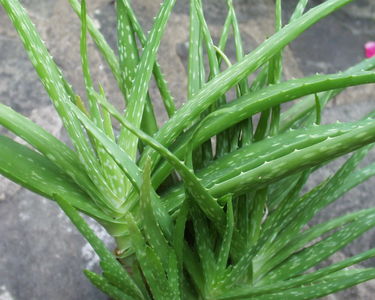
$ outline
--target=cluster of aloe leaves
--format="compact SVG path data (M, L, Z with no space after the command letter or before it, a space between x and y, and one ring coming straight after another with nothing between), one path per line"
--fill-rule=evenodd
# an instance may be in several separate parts
M18 143L4 135L0 136L0 173L23 186L58 203L74 224L99 255L102 274L84 271L90 281L113 299L310 299L326 295L375 278L375 268L347 268L375 256L375 248L325 267L310 270L375 225L375 207L351 213L311 227L305 227L317 213L351 189L375 174L375 163L362 168L357 167L375 143L375 111L356 122L320 125L321 112L329 101L346 87L375 82L375 58L366 60L341 73L315 76L285 81L282 77L283 48L314 24L352 0L328 0L306 11L308 0L300 0L287 24L282 23L281 0L275 0L275 33L248 54L244 54L235 10L231 0L226 1L228 12L220 39L215 45L205 19L202 0L190 0L190 36L188 66L188 101L178 110L156 58L159 46L176 0L164 0L149 33L145 34L128 0L116 0L118 44L117 54L111 49L86 12L86 1L68 0L81 22L81 57L87 102L81 100L54 61L18 0L0 0L19 35L29 56L71 139L73 150L40 127L5 105L0 104L0 124L27 142L31 148ZM91 79L87 47L88 33L111 69L126 104L125 112L119 112L108 100L102 87ZM351 152L351 156L336 173L309 191L303 189L310 175L331 160ZM152 99L149 93L149 82L154 76L169 119L162 127L158 128ZM113 254L85 223L79 212L89 216L101 224L116 241L117 249ZM237 58L233 65L225 54L227 43L232 35ZM281 114L281 103L300 99ZM113 119L121 125L120 132L114 130Z

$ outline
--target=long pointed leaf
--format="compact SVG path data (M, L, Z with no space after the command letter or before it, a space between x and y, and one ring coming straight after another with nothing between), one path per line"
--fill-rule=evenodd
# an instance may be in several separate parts
M98 238L82 217L79 214L63 197L58 194L54 194L54 197L59 205L67 215L72 222L94 249L100 259L100 264L104 272L104 276L110 283L136 299L144 299L142 293L127 272L110 251L106 247L102 240Z
M1 0L0 2L13 23L20 37L32 63L40 78L43 85L61 118L66 129L71 139L79 154L79 158L91 179L94 183L104 195L109 195L104 203L111 208L116 207L116 203L117 197L109 188L103 177L98 163L92 150L87 142L86 137L78 120L72 114L66 105L73 100L66 89L66 82L62 76L62 73L56 65L30 19L18 0Z
M324 17L353 0L329 0L307 12L302 20L298 19L286 26L245 57L242 61L230 67L208 83L188 102L159 130L155 137L159 142L168 147L185 128L202 112L206 109L228 90L271 58L274 53L284 47L312 25ZM154 151L148 149L143 153L140 164L144 164L146 155L150 156L155 165L158 161L159 155Z
M68 104L71 110L83 124L104 147L104 149L108 152L121 168L135 187L139 190L141 185L140 169L139 169L126 152L125 152L114 142L110 139L98 128L95 125L86 115L73 104Z
M375 268L368 268L370 269L356 270L340 271L330 276L323 278L315 283L309 286L292 289L283 292L277 293L270 295L266 295L257 297L257 299L264 300L289 299L293 300L294 299L298 300L303 299L314 299L325 296L361 283L375 278Z
M88 270L84 271L85 276L89 279L92 284L94 285L104 293L110 297L115 300L132 300L133 298L125 294L119 289L116 287L112 285L103 277L95 273Z
M7 137L0 135L0 173L28 189L48 198L53 200L53 193L60 192L65 195L67 201L73 206L91 216L95 218L112 221L112 219L99 210L86 194L60 169L53 164L50 160L38 153L14 141Z
M139 128L142 119L148 86L152 73L152 67L156 59L156 53L160 43L168 19L176 0L168 0L163 2L161 8L150 33L149 40L146 44L140 60L135 78L128 102L128 106L125 115L125 119L133 124L137 128ZM132 160L135 160L138 143L138 138L125 129L122 133L119 140L119 144L124 146L124 150L128 153Z
M307 285L316 280L321 280L325 276L359 263L363 261L375 257L375 248L367 251L331 265L314 272L301 275L288 280L276 282L269 285L257 286L258 287L250 286L246 286L240 287L224 293L218 299L235 299L244 297L248 297L274 293L278 292L303 285Z
M249 117L274 106L309 94L334 89L338 87L345 87L375 82L375 72L359 72L355 74L321 75L317 75L301 79L293 80L271 86L258 92L248 94L226 105L222 108L214 112L206 117L200 131L196 135L194 139L194 144L198 145L210 137L235 124Z
M160 66L156 60L153 68L153 72L157 85L165 107L168 115L170 117L173 115L176 109L173 97L171 94L164 75L161 70ZM138 37L142 47L146 47L145 46L147 42L147 38L143 31L143 30L135 15L134 11L132 9L128 0L122 0L126 8L128 14L129 20L130 20L134 30Z
M249 145L227 155L197 173L202 179L203 184L209 187L215 196L238 191L240 193L255 187L260 188L264 185L283 176L309 168L322 162L333 158L340 154L352 151L371 142L375 137L374 127L375 123L372 118L361 122L351 124L321 125L306 129L296 130ZM164 200L168 209L173 210L180 204L184 197L183 187L177 187L165 196ZM263 153L265 148L269 149L268 154ZM240 166L233 169L233 165ZM366 139L359 142L362 138Z
M140 193L140 202L142 218L143 227L145 234L147 240L153 249L158 252L160 258L163 263L164 268L167 268L169 257L171 249L168 244L161 230L154 213L151 203L151 191L152 189L150 176L151 168L151 161L145 167L143 171L143 179L141 188Z
M126 94L126 99L130 99L130 93L133 86L133 81L135 77L139 61L139 54L134 32L127 10L123 0L116 0L117 20L117 31L118 43L119 59L122 81ZM142 119L142 124L141 128L151 135L157 130L157 126L154 112L149 93L146 96L146 105Z
M315 96L311 95L304 98L289 109L281 114L281 125L280 130L284 131L289 128L290 128L298 121L305 118L310 113L315 110ZM356 65L347 69L344 73L348 74L352 74L360 71L367 70L371 70L375 68L375 57L364 60ZM319 96L321 107L324 107L327 102L332 99L343 90L342 89L334 90L325 92L319 94Z
M352 85L375 81L375 73L365 73L358 73L352 78L353 74L323 75L309 77L301 79L293 80L269 87L258 92L247 94L207 116L200 124L199 130L195 131L195 135L192 141L192 147L193 149L211 137L225 129L255 114L282 102L292 100L304 95L327 89L332 89L336 86L350 86ZM187 148L186 145L191 142L191 137L187 137L181 140L174 148L174 153L179 157L183 157ZM162 163L157 172L157 178L166 178L171 170L170 165Z
M325 239L293 255L265 277L262 282L269 282L278 279L287 278L304 271L322 261L352 241L366 231L374 227L375 223L374 217L374 213L365 216L345 226L337 232Z
M211 196L202 184L200 179L195 175L193 171L189 168L164 146L157 141L140 130L121 116L113 106L104 101L100 103L130 132L157 151L171 164L172 164L182 177L189 191L194 197L194 199L209 218L220 228L220 224L225 218L223 211L215 198Z
M133 247L142 270L144 276L151 290L152 294L155 299L167 299L170 295L170 291L165 273L160 258L152 248L146 244L146 241L134 220L130 215L127 221L128 221L128 226L132 233L131 238Z
M80 187L88 192L93 199L97 197L103 198L88 176L82 171L83 167L80 162L76 153L63 143L52 135L25 117L16 112L10 108L0 103L0 124L15 134L23 139L44 155L57 166L62 170L64 170Z

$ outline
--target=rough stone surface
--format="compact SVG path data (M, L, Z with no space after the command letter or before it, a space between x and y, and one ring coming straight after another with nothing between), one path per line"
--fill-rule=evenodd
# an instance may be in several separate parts
M5 179L0 177L0 300L49 299L59 300L96 299L107 298L90 285L81 272L82 268L97 269L97 258L91 248L70 224L68 220L53 203L22 189ZM345 69L363 59L363 43L374 38L375 23L374 18L375 4L373 0L357 0L316 25L291 44L286 50L284 59L287 66L284 71L286 78L299 77L319 72L326 73ZM29 117L55 135L67 141L66 135L24 51L21 43L4 12L0 8L0 101ZM80 26L76 16L70 8L66 0L24 0L22 1L59 66L80 95L84 96L79 54L79 36ZM178 0L160 49L159 61L169 82L172 91L180 106L186 99L186 77L188 12L189 0ZM241 30L243 34L245 52L251 51L273 32L273 0L236 0L236 5ZM374 108L374 86L363 86L349 89L329 105L324 117L325 122L357 120ZM358 209L373 206L374 178L349 193L316 218L317 222ZM112 0L89 0L89 12L112 46L116 46L115 14ZM114 105L122 108L122 101L114 80L108 73L108 68L90 40L89 50L93 76L96 82L101 82ZM205 0L205 6L211 32L215 40L219 38L225 14L221 1ZM141 22L149 31L152 19L158 10L160 0L132 1ZM331 300L348 299L373 299L375 283L370 282L326 298ZM368 249L375 244L375 232L371 231L355 243L331 258L332 262ZM337 161L311 179L311 186L332 172L340 165ZM298 1L283 1L286 20ZM97 233L111 246L111 240L99 226L89 221ZM167 119L159 101L156 110L160 124ZM230 39L227 54L233 62L236 55ZM153 82L150 95L155 99L159 99ZM362 266L375 266L375 261L369 261ZM322 0L312 0L311 5L321 4ZM374 161L375 155L373 151L367 160Z
M68 219L55 204L32 193L23 189L1 203L0 217L1 221L1 235L0 250L2 254L0 258L0 286L6 287L7 292L15 299L107 299L97 292L86 280L82 272L83 268L92 267L93 258L83 239L71 225Z

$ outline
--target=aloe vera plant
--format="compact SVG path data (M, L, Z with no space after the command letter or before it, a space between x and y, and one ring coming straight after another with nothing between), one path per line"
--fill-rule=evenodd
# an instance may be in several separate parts
M219 42L215 45L204 15L204 0L190 0L190 11L187 102L178 109L157 59L158 50L176 0L163 0L150 32L145 33L128 0L116 0L118 49L112 50L87 13L86 1L68 0L81 22L80 52L86 95L78 95L52 58L19 0L0 0L14 26L43 85L59 115L73 144L71 148L31 121L5 105L0 104L0 124L28 143L30 147L21 144L4 135L0 136L0 173L21 185L56 202L91 245L100 258L101 275L85 269L84 274L94 285L113 299L312 299L333 293L375 278L375 268L347 268L375 256L375 248L325 267L318 267L320 263L375 226L375 207L358 211L306 228L314 216L351 189L375 175L375 163L358 167L375 143L375 111L354 122L321 125L321 114L327 103L347 87L375 82L375 58L370 58L342 72L289 80L283 78L283 49L311 26L353 0L328 0L307 11L308 0L299 0L288 23L282 23L282 0L275 0L275 33L249 53L245 55L233 0L222 1L228 11ZM109 67L127 106L123 112L112 105L101 85L92 79L87 48L88 35L92 38ZM336 173L309 191L303 188L311 175L333 159L351 153ZM80 213L95 219L116 241L116 251L107 248L86 223ZM154 102L149 92L152 76L155 80L169 120L159 128L156 118ZM225 53L231 35L236 49L236 62L231 62ZM281 105L295 100L299 100L282 113ZM120 124L120 131L114 129L114 119Z

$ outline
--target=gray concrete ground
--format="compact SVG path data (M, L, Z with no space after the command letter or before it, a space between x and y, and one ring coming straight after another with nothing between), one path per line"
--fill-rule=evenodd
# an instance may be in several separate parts
M96 268L97 259L91 249L54 204L0 177L0 300L49 299L58 300L107 299L88 283L81 272L83 268ZM358 0L311 28L287 48L285 54L285 78L299 77L317 72L327 73L345 69L363 58L363 43L375 38L375 2L371 0ZM61 138L67 140L62 125L56 116L50 102L28 60L19 39L4 12L0 8L0 101L31 118ZM53 56L80 95L84 95L79 56L79 23L66 0L22 0ZM188 19L187 9L189 0L178 0L161 47L159 59L173 92L180 105L186 98L186 79L185 74L188 37L187 33ZM247 53L272 33L272 0L234 0ZM324 116L325 122L357 120L375 107L373 96L375 90L373 86L350 88L330 105ZM319 217L318 221L356 209L373 206L374 178L351 192ZM89 5L90 12L111 44L115 46L115 21L113 0L90 0ZM90 44L90 58L95 78L100 81L115 104L121 106L120 95L101 58ZM205 0L206 12L214 38L218 39L225 16L224 1ZM132 1L142 23L147 29L159 6L159 0ZM330 297L330 299L373 299L375 283L371 282ZM371 231L353 245L333 257L333 261L373 247L375 240L375 232ZM335 163L312 179L311 185L332 172L339 164ZM284 4L286 19L297 1L287 0ZM96 225L96 232L110 245L112 240ZM158 105L160 124L167 118ZM234 58L234 48L230 47L227 54ZM313 6L323 1L310 1ZM371 153L369 159L373 161L375 154ZM157 98L154 87L151 93ZM375 262L365 264L374 266Z

